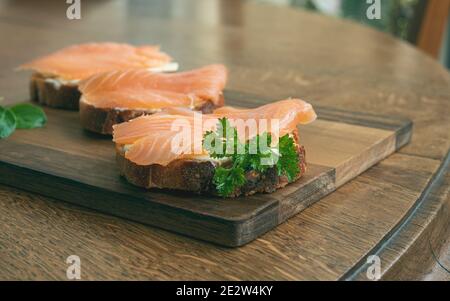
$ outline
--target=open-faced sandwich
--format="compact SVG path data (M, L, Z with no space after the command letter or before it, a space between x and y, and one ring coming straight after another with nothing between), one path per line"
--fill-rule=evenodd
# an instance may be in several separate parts
M226 197L235 197L241 195L249 195L259 192L270 193L300 178L306 170L305 151L299 140L297 125L310 123L315 120L316 114L310 104L298 99L289 99L268 104L254 109L238 109L230 107L223 107L216 110L211 114L200 114L181 108L170 108L156 114L143 116L114 126L113 140L116 144L117 158L121 174L132 184L147 188L164 188L219 195Z
M68 47L20 66L20 69L29 69L34 71L31 79L30 86L31 100L46 105L53 107L73 110L77 110L79 105L80 92L78 90L78 83L82 80L87 78L95 74L115 70L124 70L132 68L145 68L154 72L170 72L178 70L178 64L173 62L171 58L166 54L160 51L158 46L142 46L136 47L128 44L106 43L87 43Z
M78 87L82 94L80 101L80 110L81 124L85 129L102 134L112 134L113 125L124 122L142 115L154 114L166 108L180 107L205 113L211 113L215 108L223 106L223 92L227 79L227 71L224 65L216 64L189 71L176 73L157 73L144 69L133 69L122 71L112 71L95 75L81 82Z

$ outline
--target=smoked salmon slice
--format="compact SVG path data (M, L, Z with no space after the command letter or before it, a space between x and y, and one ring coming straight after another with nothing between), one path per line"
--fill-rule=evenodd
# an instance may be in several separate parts
M170 107L176 107L197 108L207 101L209 101L216 106L223 106L223 97L222 93L227 81L227 71L225 66L218 64L184 72L172 73L155 73L145 69L133 69L121 71L111 71L94 75L80 82L79 89L83 95L81 100L97 108L120 108L145 110L154 109L160 109Z
M206 155L202 145L203 135L208 131L216 129L219 118L226 117L237 130L239 138L251 139L255 135L266 132L278 135L290 134L296 130L298 124L306 124L316 120L316 115L312 106L308 103L299 99L288 99L268 104L254 109L240 109L229 107L225 107L215 110L213 114L201 114L180 108L170 108L159 113L140 117L113 127L113 141L120 147L125 147L125 158L139 165L145 165L158 164L164 166L175 160L185 158L193 158ZM251 126L247 127L253 120L258 126L252 130ZM272 124L264 128L263 123Z
M90 43L70 46L40 58L34 60L19 67L21 69L30 69L46 75L56 76L65 80L81 80L98 73L114 70L124 70L134 68L147 68L156 70L168 65L172 60L170 56L160 51L158 46L140 46L136 47L131 45L107 42L108 43ZM173 68L177 67L172 65Z

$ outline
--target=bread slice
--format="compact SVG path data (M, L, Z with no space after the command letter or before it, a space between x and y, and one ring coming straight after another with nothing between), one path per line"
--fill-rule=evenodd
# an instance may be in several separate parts
M150 188L170 189L188 191L200 194L206 194L217 195L213 182L214 173L216 168L221 165L226 166L227 162L221 162L213 160L197 159L182 159L171 162L167 166L163 166L156 164L144 166L136 164L125 158L124 146L117 145L116 148L117 161L121 175L129 182L134 185L149 189ZM278 176L276 168L271 168L263 174L253 171L247 172L246 176L247 180L246 184L235 191L230 197L246 196L258 193L271 193L287 185L288 181L287 176ZM299 158L299 164L300 172L296 180L302 176L306 170L305 151L303 146L297 145L297 151Z
M125 122L145 114L152 114L156 112L155 110L133 109L105 108L98 108L90 104L82 97L80 101L80 118L82 127L90 131L105 135L112 135L113 131L113 125L120 123ZM217 107L210 101L205 101L199 106L192 109L206 114L211 113ZM223 103L222 99L219 103Z
M70 110L79 110L79 104L81 96L81 93L78 89L78 80L65 80L54 75L43 74L38 72L34 72L31 77L29 88L30 90L30 98L33 102L54 108ZM173 72L178 70L178 63L170 63L160 68L156 67L151 69L155 72Z
M30 84L30 97L32 101L44 105L55 108L71 110L78 110L79 106L79 100L81 95L78 89L77 83L72 81L63 81L53 76L45 75L37 72L32 74Z

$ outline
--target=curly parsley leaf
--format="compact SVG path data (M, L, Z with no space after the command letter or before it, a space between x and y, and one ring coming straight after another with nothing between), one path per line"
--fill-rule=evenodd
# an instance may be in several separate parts
M279 139L277 146L272 147L272 136L267 133L255 136L243 145L239 140L236 128L233 128L226 118L219 119L216 131L210 131L204 134L203 146L212 158L230 158L231 162L231 167L227 168L223 167L216 168L213 182L219 195L226 197L230 195L237 189L246 183L246 173L253 170L263 174L269 169L275 167L279 176L285 175L290 182L294 180L300 172L299 165L299 160L295 143L292 137L285 135Z
M255 136L246 143L246 148L245 157L249 166L245 166L251 170L255 170L263 174L265 171L273 166L273 162L274 148L270 147L272 143L272 137L267 133L263 133L263 134Z
M291 136L285 135L279 139L279 147L280 156L276 164L278 175L284 175L288 177L289 182L292 182L300 172L299 163L299 159L294 141Z
M235 147L237 147L237 130L230 125L229 121L225 118L221 118L218 123L216 132L209 131L204 135L203 146L205 150L207 150L211 157L217 159L219 158L232 157L235 152Z
M240 187L246 183L245 172L243 168L236 166L238 167L232 166L234 167L228 168L220 167L216 168L214 176L213 181L216 186L217 191L220 196L229 196L234 192L237 187Z

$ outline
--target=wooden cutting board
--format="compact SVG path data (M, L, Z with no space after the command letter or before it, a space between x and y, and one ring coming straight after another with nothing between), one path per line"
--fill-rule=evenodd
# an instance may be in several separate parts
M49 120L47 126L41 129L17 131L8 139L0 140L0 182L9 185L135 221L151 225L222 245L235 247L249 242L283 222L336 189L409 142L412 132L412 123L405 118L348 112L344 110L314 106L319 117L313 124L300 127L300 142L305 145L308 165L307 173L298 181L272 194L261 194L245 198L229 199L196 195L183 192L154 190L148 191L131 185L119 176L115 161L114 145L109 138L83 131L78 122L78 113L45 108ZM227 92L227 99L235 97L231 103L236 105L239 93ZM239 104L243 106L252 106L251 102L246 103L241 100Z

